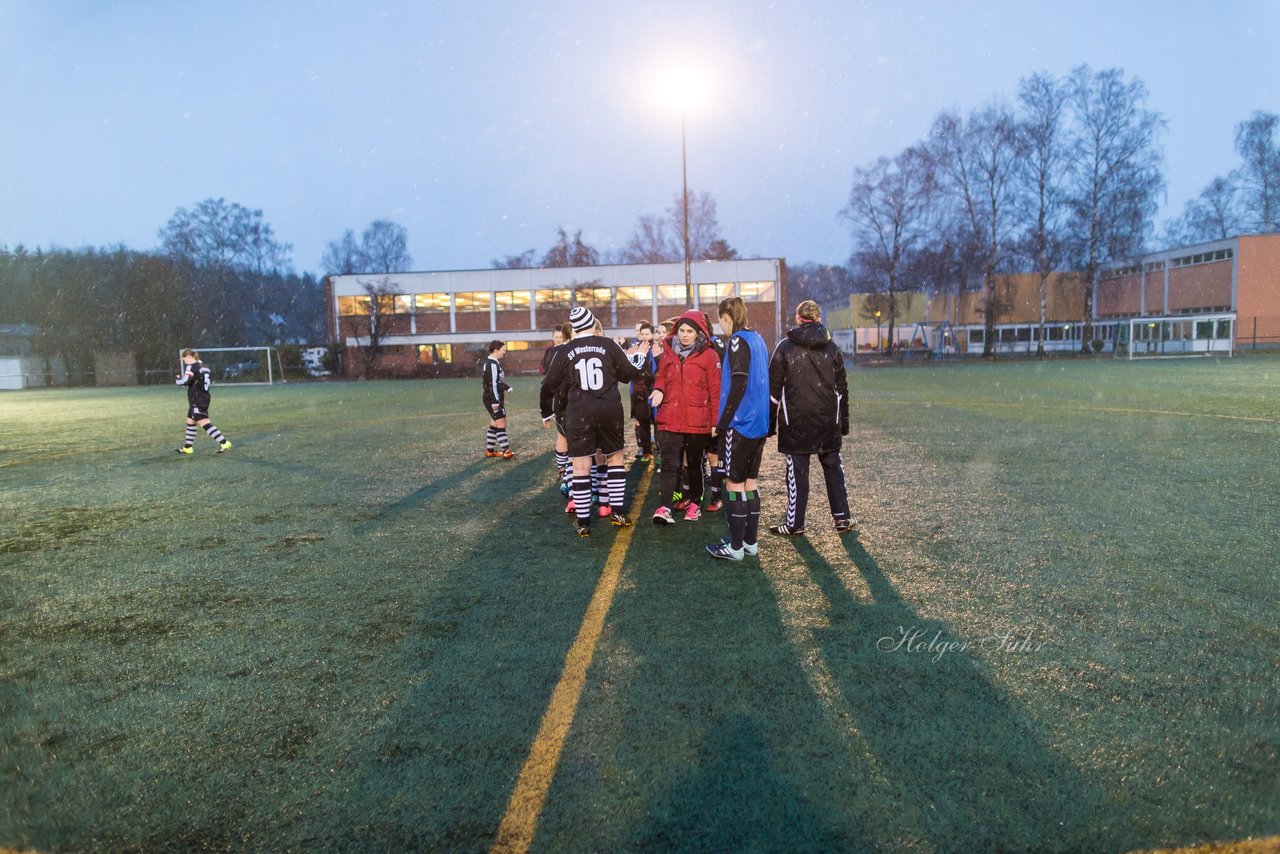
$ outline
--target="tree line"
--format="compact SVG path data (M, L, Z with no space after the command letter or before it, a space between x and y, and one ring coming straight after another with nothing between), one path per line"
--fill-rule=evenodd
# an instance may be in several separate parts
M966 113L944 110L916 144L855 168L847 204L836 214L849 229L852 250L847 264L792 263L788 272L792 298L812 298L827 306L842 304L851 292L872 293L892 332L901 296L910 292L953 293L978 290L980 310L990 331L1004 311L998 277L1013 273L1039 274L1042 325L1050 282L1057 271L1076 270L1085 280L1086 301L1103 270L1162 243L1170 246L1280 229L1280 115L1258 111L1234 128L1238 166L1214 180L1156 238L1153 220L1165 187L1161 143L1166 121L1147 106L1147 87L1116 68L1097 71L1082 65L1060 79L1042 71L1020 80L1015 100L996 100ZM90 376L94 351L132 350L144 370L167 371L176 349L194 341L230 346L327 341L322 279L292 270L289 244L279 241L261 212L219 198L178 209L158 234L158 249L0 250L0 319L32 327L36 355L62 358L73 378ZM621 249L600 251L561 225L545 253L533 249L491 260L493 268L675 262L685 259L686 222L689 260L731 260L740 254L722 235L712 194L678 192L664 213L641 215ZM326 274L381 274L410 270L405 227L376 219L358 237L350 229L328 244L320 264ZM1086 303L1084 346L1089 344L1092 307Z

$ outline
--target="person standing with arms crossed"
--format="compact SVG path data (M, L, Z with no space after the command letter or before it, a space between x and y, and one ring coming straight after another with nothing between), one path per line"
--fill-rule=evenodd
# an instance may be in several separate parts
M854 530L849 508L845 476L840 455L842 439L849 431L849 409L847 379L843 355L822 323L820 306L812 300L805 300L796 308L796 327L790 330L774 352L769 369L770 391L770 434L778 433L778 451L786 458L787 510L785 522L768 528L770 532L782 536L804 535L806 509L809 492L810 456L816 453L822 467L829 502L837 533L845 534Z
M715 559L742 560L745 554L757 555L760 500L757 481L762 454L769 427L768 353L763 338L749 327L746 305L739 296L721 300L718 311L721 328L728 333L722 372L719 416L715 434L723 437L723 463L726 479L725 498L729 536L720 542L707 545L705 550Z

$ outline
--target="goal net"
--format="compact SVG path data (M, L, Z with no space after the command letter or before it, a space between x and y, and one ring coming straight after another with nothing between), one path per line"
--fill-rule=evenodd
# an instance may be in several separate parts
M190 348L199 353L200 360L210 369L213 381L218 384L271 384L285 382L278 353L273 347L259 346L255 347Z
M1126 355L1131 360L1141 359L1223 355L1232 356L1234 352L1235 330L1235 314L1204 314L1196 315L1128 318L1127 326L1119 327L1120 338L1117 342L1116 356Z

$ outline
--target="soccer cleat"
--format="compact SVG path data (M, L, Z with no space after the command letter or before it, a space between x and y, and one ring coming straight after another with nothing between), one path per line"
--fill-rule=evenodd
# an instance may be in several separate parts
M678 489L672 493L672 499L676 504L677 509L679 509L679 503L683 498L683 492Z
M759 552L759 543L745 543L744 541L743 548L744 554L748 556L756 556ZM731 540L726 535L721 542L726 545L730 544Z
M652 519L653 523L657 525L674 525L675 521L669 508L661 505L654 513Z
M225 440L220 443L218 452L216 453L220 454L224 453L232 448L232 444L229 440Z
M561 495L568 498L570 491L570 485L567 483L562 481L559 486L559 490Z
M500 452L492 450L486 450L484 456L487 458L497 457L501 457L502 455Z
M835 529L838 534L845 534L847 533L856 532L854 521L851 519L844 519L835 521Z
M691 503L687 508L684 517L685 521L692 522L699 520L702 514L702 512L698 505Z
M610 517L611 524L612 524L616 527L627 527L633 525L633 520L628 514L620 513L613 513Z
M577 521L575 523L576 532L580 538L590 538L591 534L591 527L589 522Z
M507 449L495 455L507 459L515 458L516 454L509 449Z
M571 514L575 513L576 506L574 500L570 499L567 504L565 508L565 514Z
M745 554L745 548L738 550L734 550L730 544L722 541L717 543L706 545L706 551L714 558L737 561L741 561Z
M793 528L785 524L781 524L769 527L771 533L782 536L799 536L805 534L804 527Z
M654 460L652 454L642 454L636 461L646 465Z
M692 503L690 499L680 498L674 502L673 509L677 511L685 511Z
M612 515L612 509L610 505L600 505L597 510L599 517L606 518Z
M175 449L175 452L185 455L189 455L193 454L193 448L190 446L184 446Z
M704 508L705 512L713 513L720 511L723 507L723 502L720 498L715 498Z

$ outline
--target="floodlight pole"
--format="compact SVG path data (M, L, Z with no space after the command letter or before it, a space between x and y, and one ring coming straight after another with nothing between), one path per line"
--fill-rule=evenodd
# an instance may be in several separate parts
M687 300L690 308L696 308L691 278L689 232L689 206L687 174L686 131L686 117L683 110L681 116L681 126L683 221L684 274Z

